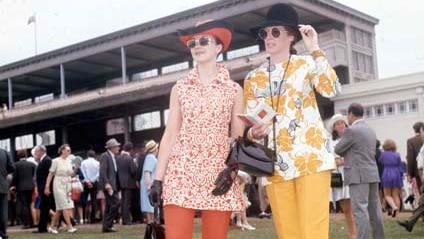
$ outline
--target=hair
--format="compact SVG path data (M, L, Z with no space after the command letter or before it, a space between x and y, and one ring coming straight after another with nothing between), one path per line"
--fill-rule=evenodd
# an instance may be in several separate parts
M420 130L423 129L424 129L424 122L416 122L415 124L414 122L413 128L415 133L420 133Z
M17 152L17 156L19 159L26 158L27 158L27 151L24 149L19 150Z
M391 151L395 152L397 148L396 145L395 141L391 139L386 139L383 144L383 149L386 151Z
M87 157L90 157L95 158L96 154L94 150L88 150L87 153Z
M130 142L126 142L123 146L123 150L128 152L133 150L133 144Z
M69 144L62 144L58 149L58 154L61 155L64 148L65 149L66 147L70 147Z
M294 37L294 40L291 42L289 52L290 50L290 54L297 54L297 50L294 47L294 46L298 39L298 35L297 35L295 30L291 27L285 26L283 26L284 28L288 33L288 35L290 35Z
M40 150L44 152L46 152L46 147L43 145L40 145L36 146L35 150L36 148L36 150Z
M377 149L380 148L381 144L380 140L377 139L376 142L376 147Z
M363 106L361 104L357 103L352 103L348 108L348 114L350 113L357 117L363 117L364 111Z

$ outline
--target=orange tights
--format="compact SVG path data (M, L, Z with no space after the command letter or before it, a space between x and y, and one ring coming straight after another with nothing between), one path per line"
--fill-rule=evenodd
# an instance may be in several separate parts
M167 239L193 239L193 233L195 210L181 207L173 205L165 205L164 208L165 232ZM205 210L201 210L202 222L202 239L226 239L227 237L229 227L229 223L231 212L229 211Z

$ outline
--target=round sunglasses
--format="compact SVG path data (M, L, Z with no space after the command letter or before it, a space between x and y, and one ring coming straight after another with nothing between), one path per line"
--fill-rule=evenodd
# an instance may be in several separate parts
M287 32L287 30L282 30L276 27L273 27L270 32L273 37L276 38L280 37L282 31L283 32ZM269 33L268 32L265 28L261 28L258 32L258 36L261 40L265 40L268 36Z
M187 42L187 47L191 49L196 47L196 45L202 46L206 46L210 44L212 41L211 37L203 36L198 39L199 40L192 39Z

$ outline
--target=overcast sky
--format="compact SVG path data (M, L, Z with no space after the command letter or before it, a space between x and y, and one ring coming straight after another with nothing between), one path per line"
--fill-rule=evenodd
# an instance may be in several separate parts
M29 17L36 13L37 27L37 41L38 53L42 53L66 46L162 17L208 3L214 0L76 0L0 0L0 66L30 57L35 54L34 33L34 24L27 25ZM377 18L381 21L376 28L377 59L380 78L388 77L424 71L424 31L422 26L424 10L424 2L419 0L409 0L405 1L393 0L378 1L364 0L338 0L339 2Z

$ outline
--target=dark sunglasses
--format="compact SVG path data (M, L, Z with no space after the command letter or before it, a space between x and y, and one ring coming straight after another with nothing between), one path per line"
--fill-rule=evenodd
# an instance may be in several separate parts
M198 42L198 45L202 46L206 46L210 44L212 41L212 39L211 38L206 36L201 36L203 37L200 37L197 41L194 39L189 40L187 43L187 47L191 49L196 47L196 42Z
M287 32L286 30L282 30L276 27L275 27L270 30L271 34L274 38L278 38L281 34L281 32ZM265 40L268 36L268 32L265 28L261 28L258 32L258 36L261 40Z

